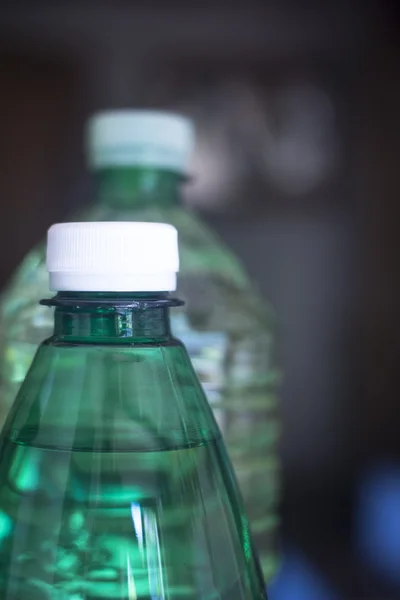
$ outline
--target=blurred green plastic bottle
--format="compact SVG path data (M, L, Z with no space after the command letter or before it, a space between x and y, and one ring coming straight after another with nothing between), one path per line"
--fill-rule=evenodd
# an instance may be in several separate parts
M145 111L109 111L93 116L87 126L87 150L89 166L97 184L96 200L89 209L75 218L79 221L137 221L170 223L178 229L180 241L181 270L178 286L179 294L187 303L173 315L173 332L183 340L212 407L234 465L261 558L264 575L268 581L276 571L278 560L277 543L279 471L276 448L279 431L276 391L278 376L274 362L274 324L267 304L253 289L240 263L215 235L197 217L181 206L180 187L186 177L194 139L191 122L179 115ZM43 244L30 252L16 272L2 298L1 311L3 403L10 405L30 365L37 346L52 330L52 313L38 304L38 300L49 295Z
M176 303L168 293L175 289L179 261L176 229L166 224L124 223L77 223L52 226L48 235L48 260L51 288L60 292L47 302L55 307L54 334L41 344L6 423L0 441L0 595L3 600L101 600L216 600L266 600L265 588L235 479L217 424L182 343L171 335L168 308Z

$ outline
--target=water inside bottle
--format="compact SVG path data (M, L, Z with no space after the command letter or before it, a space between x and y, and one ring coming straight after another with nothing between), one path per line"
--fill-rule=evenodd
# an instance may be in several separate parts
M62 441L71 439L70 432L59 431L57 447L46 442L55 438L54 432L27 430L2 442L2 465L8 468L0 474L0 595L3 600L99 600L215 599L238 600L263 596L250 595L244 548L250 550L250 541L246 519L232 499L234 483L220 466L225 459L220 439L214 439L207 443L180 447L164 447L161 440L159 450L127 452L120 448L82 446L78 437L73 447L64 446Z

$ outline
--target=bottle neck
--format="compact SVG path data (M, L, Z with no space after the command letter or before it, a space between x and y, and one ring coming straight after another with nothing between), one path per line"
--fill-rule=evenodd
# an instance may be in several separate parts
M94 178L97 185L97 197L100 203L117 208L137 207L151 203L160 206L174 205L180 203L180 187L184 179L182 174L150 167L132 166L114 166L100 169L94 173Z
M179 301L172 299L167 293L116 293L60 292L52 299L43 303L55 306L55 315L54 336L58 342L81 344L147 344L164 342L171 339L169 312L169 307L179 305Z

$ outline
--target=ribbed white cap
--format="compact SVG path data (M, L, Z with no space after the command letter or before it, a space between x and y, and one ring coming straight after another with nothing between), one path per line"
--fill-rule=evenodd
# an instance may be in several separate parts
M121 166L138 165L149 166L185 174L187 170L194 144L194 130L193 123L184 117L173 113L142 110L117 110L98 113L89 119L87 126L87 149L89 166L93 169L110 166Z
M53 225L48 231L47 252L47 267L50 278L50 289L57 291L131 291L171 291L176 289L176 274L179 270L177 230L169 224L133 222L82 222L80 223L66 223Z

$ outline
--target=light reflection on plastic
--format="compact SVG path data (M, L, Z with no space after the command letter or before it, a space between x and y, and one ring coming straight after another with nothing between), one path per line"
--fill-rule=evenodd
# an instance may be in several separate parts
M152 600L164 600L165 596L160 542L159 537L157 519L154 509L148 507L144 507L136 503L131 503L131 512L133 524L139 547L142 560L147 562L147 569L149 590ZM134 585L133 574L128 560L129 580L133 586L131 591L132 597L136 599L136 589L133 589Z
M137 600L137 596L135 584L134 577L131 567L130 560L129 556L127 556L127 564L128 584L128 588L129 600Z
M146 539L148 540L147 547L147 565L149 580L150 591L152 600L163 600L165 597L161 556L160 544L158 532L156 513L149 509L145 509L144 518L145 531Z
M143 532L142 521L141 508L139 504L133 503L131 505L131 510L132 518L136 535L138 540L139 548L143 558Z
M12 527L12 522L9 516L4 512L0 510L0 540L1 540L5 538L11 533Z

